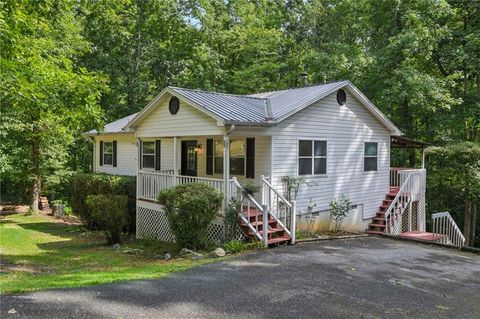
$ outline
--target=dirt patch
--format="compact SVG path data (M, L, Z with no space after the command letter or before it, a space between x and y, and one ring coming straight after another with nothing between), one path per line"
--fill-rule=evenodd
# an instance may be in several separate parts
M7 215L17 213L24 213L28 212L29 208L29 206L28 205L24 205L12 203L3 203L1 204L0 205L0 214L3 215Z

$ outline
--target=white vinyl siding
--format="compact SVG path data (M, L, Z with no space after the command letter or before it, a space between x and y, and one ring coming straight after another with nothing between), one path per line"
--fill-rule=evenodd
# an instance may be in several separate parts
M373 116L347 91L347 103L343 106L338 105L335 92L321 100L288 118L279 124L266 130L264 134L271 134L273 143L272 166L273 183L277 189L282 190L280 176L297 176L298 146L298 139L328 140L328 175L306 176L305 183L301 188L297 198L297 204L299 211L306 211L310 201L317 204L315 210L327 210L330 202L344 192L356 206L363 204L363 218L370 218L375 215L389 187L390 149L390 132ZM364 171L364 141L373 141L378 142L378 171L373 174Z
M118 175L129 175L133 176L136 175L138 154L135 136L134 134L124 134L115 134L95 136L94 141L95 141L94 164L94 171L98 173L104 173ZM107 143L113 142L114 140L117 141L117 166L107 165L100 166L99 160L100 148L100 141Z
M187 136L212 135L224 135L224 126L217 126L217 121L213 118L199 110L181 101L178 113L174 115L170 114L168 107L168 101L172 95L166 94L164 98L157 102L158 106L140 122L136 128L136 135L141 138L160 137Z

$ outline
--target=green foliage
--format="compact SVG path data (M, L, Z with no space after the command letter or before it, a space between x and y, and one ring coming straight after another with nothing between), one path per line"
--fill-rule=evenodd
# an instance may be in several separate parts
M233 240L237 237L237 233L240 209L239 201L232 197L224 211L225 215L224 219L225 235L224 239L226 243Z
M329 205L330 209L330 213L331 217L335 223L334 230L336 233L340 230L343 220L348 216L351 211L352 207L352 203L348 197L344 194L341 194L340 198L332 200Z
M126 231L131 232L135 231L136 201L136 177L101 174L79 174L75 176L73 183L73 188L72 205L73 211L83 222L88 229L95 229L98 225L92 215L92 212L87 205L85 201L88 195L96 195L100 194L113 195L125 195L128 199L128 221Z
M291 202L291 201L296 199L300 188L303 184L306 184L305 179L302 177L288 176L282 176L280 181L281 181L284 196L287 201Z
M261 249L265 248L262 242L256 241L252 242L248 242L248 243L236 240L232 240L224 244L224 249L228 252L234 254L240 253L240 252L248 250L257 249Z
M122 230L128 221L127 210L127 204L128 198L124 195L112 195L88 195L85 202L91 213L91 217L93 220L106 235L108 243L121 243Z
M242 191L244 196L250 195L253 196L260 190L260 186L255 185L252 181L246 181L242 187L243 189Z
M455 220L463 230L468 243L480 245L480 234L475 232L475 228L480 229L480 218L475 216L475 211L480 199L480 143L463 142L461 143L451 143L444 146L431 147L427 148L426 153L428 158L427 191L427 206L428 216L436 212L445 211L449 211ZM426 221L430 221L429 217Z
M160 192L158 199L160 204L164 205L171 230L175 236L177 243L183 247L194 249L203 249L208 246L207 233L207 229L210 224L222 206L223 195L215 189L207 185L203 184L192 183L177 186Z

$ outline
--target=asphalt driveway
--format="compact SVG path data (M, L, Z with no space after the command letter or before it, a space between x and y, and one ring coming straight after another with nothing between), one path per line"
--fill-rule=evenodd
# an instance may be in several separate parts
M370 237L358 239L299 244L241 256L222 262L210 264L162 279L135 281L71 289L59 289L22 295L2 296L0 318L7 318L480 318L480 255L402 241ZM13 307L17 313L8 314Z

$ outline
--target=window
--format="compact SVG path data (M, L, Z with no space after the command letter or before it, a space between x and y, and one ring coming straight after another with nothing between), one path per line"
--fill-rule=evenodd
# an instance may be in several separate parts
M145 168L155 168L155 142L151 141L143 141L142 144L142 167Z
M230 174L243 176L245 172L245 140L232 140L230 144Z
M378 155L378 143L374 142L366 142L364 146L364 171L377 171Z
M106 165L113 165L113 142L104 142L103 145L103 164Z
M214 170L215 174L223 174L223 152L224 148L223 145L223 141L217 139L214 143Z
M327 141L305 140L299 140L298 169L298 175L319 175L326 174L327 170Z

